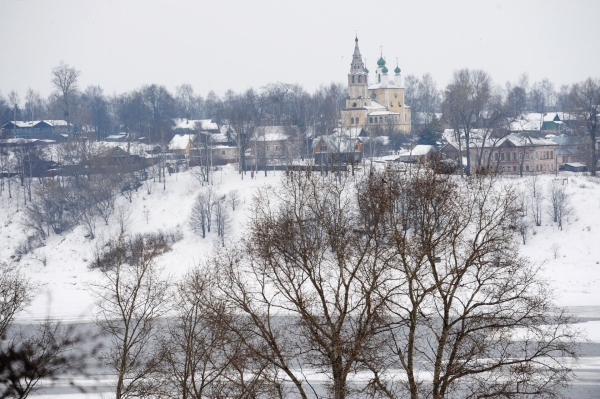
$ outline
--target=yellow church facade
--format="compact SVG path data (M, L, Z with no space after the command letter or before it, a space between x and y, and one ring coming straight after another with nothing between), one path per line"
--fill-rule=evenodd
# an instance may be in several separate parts
M346 102L346 106L342 111L342 128L362 128L371 136L388 135L398 133L406 134L410 133L411 126L410 107L405 104L405 89L402 82L401 71L397 65L394 71L394 75L390 75L385 61L382 56L377 62L377 66L372 83L369 75L369 71L365 66L358 45L357 37L350 71L348 75L348 98Z

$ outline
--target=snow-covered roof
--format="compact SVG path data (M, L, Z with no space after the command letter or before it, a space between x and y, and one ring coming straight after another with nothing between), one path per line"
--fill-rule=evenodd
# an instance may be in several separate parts
M173 121L176 125L172 129L181 130L196 130L215 131L219 130L218 125L210 119L196 120L192 120L184 118L174 118Z
M337 127L339 128L335 128L333 134L336 135L341 135L347 137L355 138L359 136L363 132L363 128L359 127Z
M433 152L437 152L437 150L435 146L431 145L417 145L410 151L410 155L415 156L419 156L426 155Z
M287 140L292 133L293 130L297 130L297 126L261 126L256 129L255 134L255 139L258 141L283 141Z
M195 134L176 134L170 142L168 146L169 150L183 150L187 148L190 142L192 142L195 140L196 136Z
M355 147L357 142L361 142L358 138L354 138L338 134L333 134L331 135L321 136L314 139L313 142L313 149L317 148L320 144L321 140L325 142L327 145L329 152L334 153L348 153L355 152Z
M539 138L532 137L518 133L511 133L497 142L497 147L503 144L507 141L518 147L529 146L556 146L556 143L552 141Z
M12 121L2 126L5 127L10 124L12 124L19 128L34 128L41 123L45 123L49 125L54 127L59 126L66 126L69 124L64 120L39 120L35 121Z
M386 83L378 83L371 85L367 86L369 90L374 89L396 88L401 88L401 86L397 84L396 83L394 80L390 80L389 83L385 84Z
M377 102L372 100L370 105L365 105L364 108L368 110L372 109L375 110L381 109L385 109L387 108L383 105Z
M395 115L399 115L399 113L397 113L389 111L375 111L368 114L370 116L380 116Z

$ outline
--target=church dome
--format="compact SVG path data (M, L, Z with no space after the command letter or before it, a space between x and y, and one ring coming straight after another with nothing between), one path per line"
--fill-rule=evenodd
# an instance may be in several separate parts
M386 62L383 58L382 56L377 62L377 65L379 66L383 66L387 63Z
M368 67L364 67L364 73L367 73L368 75L369 71L367 68Z
M395 74L399 74L401 71L401 69L397 66L394 70Z
M387 67L384 66L382 70L382 71L385 75L388 71Z

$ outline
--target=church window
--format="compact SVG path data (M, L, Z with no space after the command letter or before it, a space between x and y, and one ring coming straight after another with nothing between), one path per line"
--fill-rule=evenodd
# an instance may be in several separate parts
M382 82L381 81L381 75L378 75L378 83Z
M362 76L359 75L358 78L358 82L361 83L362 81Z
M369 117L369 122L372 123L373 123L373 118L371 117Z
M354 119L352 116L351 120L351 124L354 124Z
M356 124L359 124L359 119L357 116L356 120Z
M355 77L356 76L352 75L352 83L355 83Z

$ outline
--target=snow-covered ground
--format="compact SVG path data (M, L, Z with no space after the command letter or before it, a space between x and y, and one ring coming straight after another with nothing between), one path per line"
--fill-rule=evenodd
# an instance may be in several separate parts
M600 345L600 210L600 180L579 174L562 173L558 177L571 195L572 214L565 223L563 230L558 229L548 213L544 212L542 226L533 227L526 244L521 246L522 254L541 264L543 276L550 281L555 290L557 304L565 307L582 321L578 324L592 344ZM6 192L0 194L0 260L16 265L39 288L31 306L16 319L20 323L29 323L49 317L73 322L90 321L93 313L94 301L87 286L99 277L99 272L87 269L95 249L117 234L118 226L106 226L99 221L95 240L86 239L81 226L60 235L51 235L44 246L23 257L17 262L12 257L18 244L27 238L20 221L23 206L22 199L8 199ZM166 190L157 181L149 195L145 186L140 187L129 205L132 217L128 230L133 233L176 230L183 231L183 239L173 245L173 250L160 257L160 263L166 271L176 277L181 275L194 265L203 260L220 244L214 231L203 240L191 231L188 221L194 198L203 187L191 174L184 172L167 177ZM233 221L227 238L233 240L243 234L244 224L251 209L251 201L254 190L259 186L279 183L282 172L269 171L267 177L260 171L252 180L249 172L243 178L229 165L215 172L213 188L221 195L238 189L241 203L231 215ZM582 359L580 377L600 375L600 353L591 353ZM528 191L528 178L506 178L513 183ZM538 184L543 190L556 176L540 176ZM94 396L63 393L59 396L75 399ZM119 197L116 205L125 205L128 201L123 197ZM595 378L600 390L600 377Z

